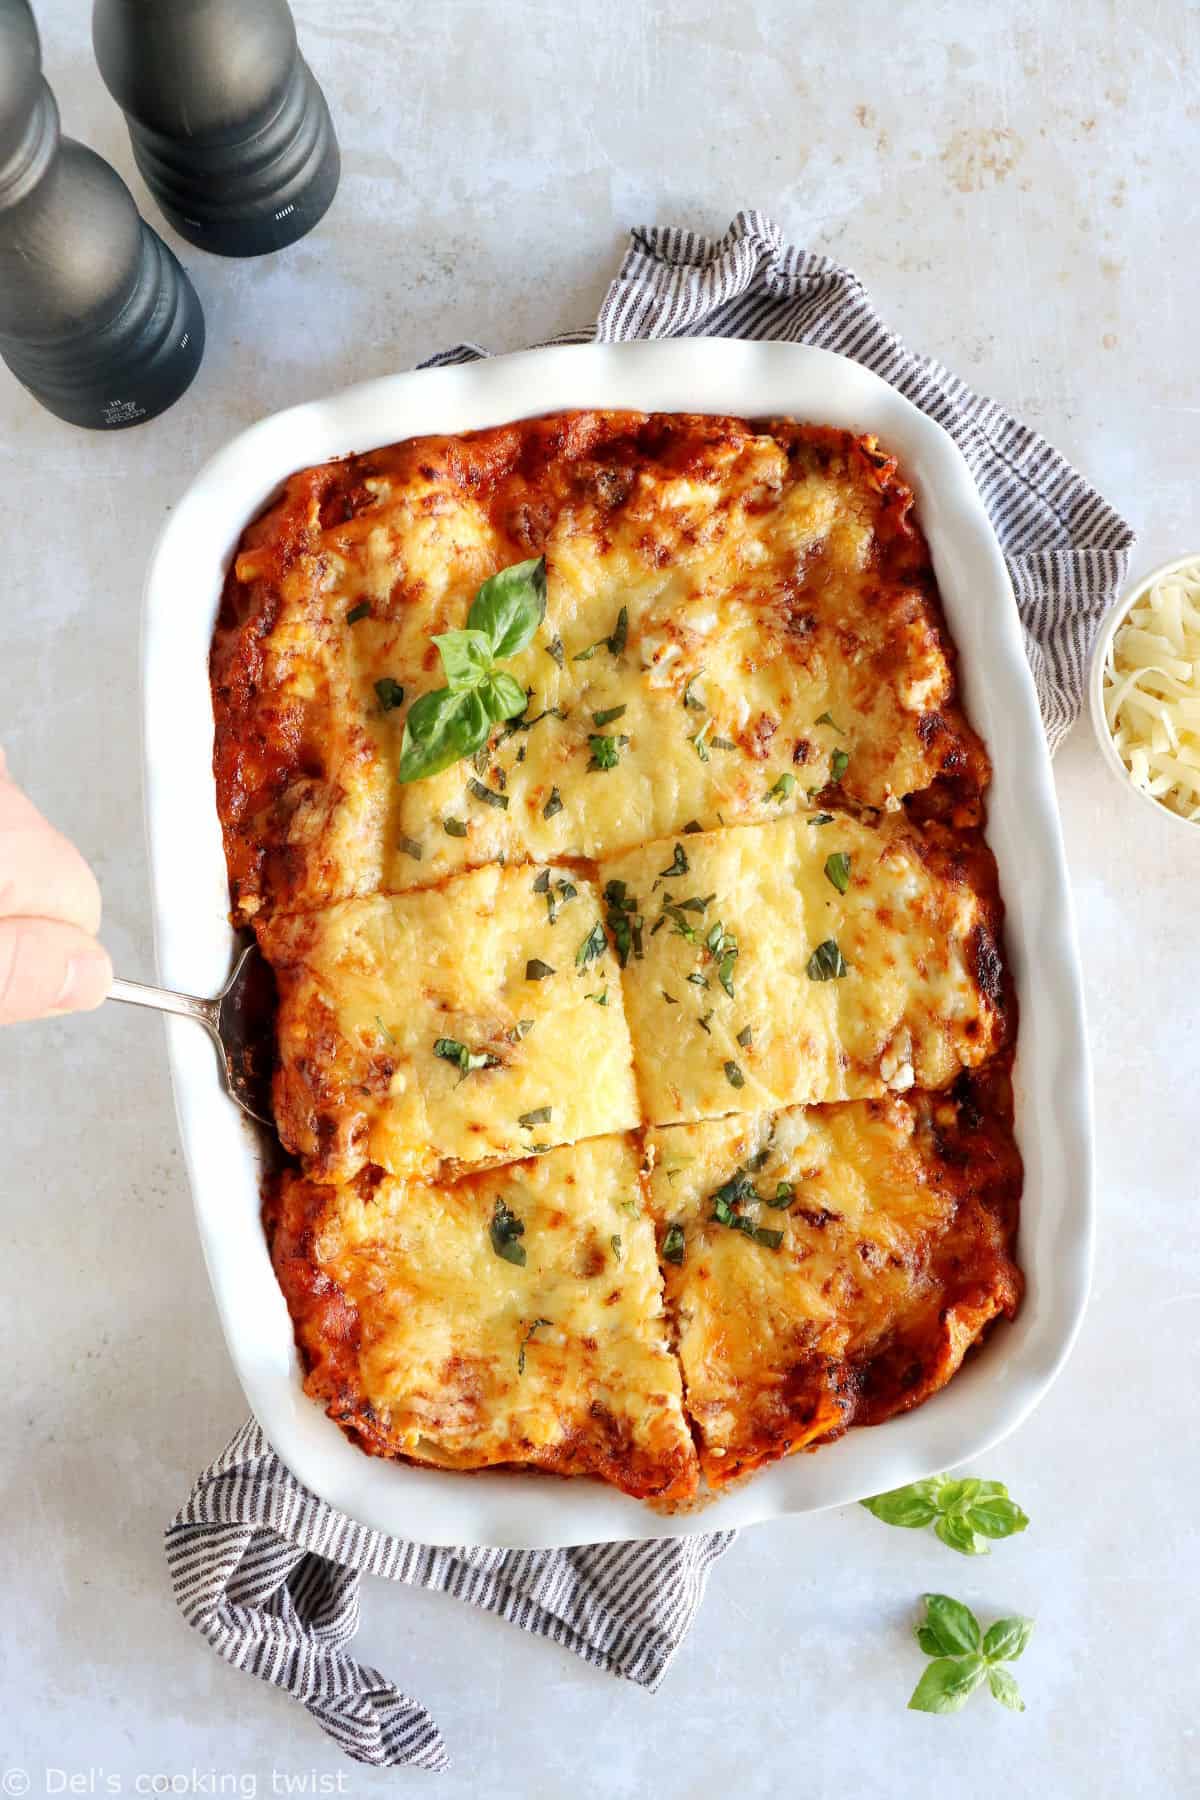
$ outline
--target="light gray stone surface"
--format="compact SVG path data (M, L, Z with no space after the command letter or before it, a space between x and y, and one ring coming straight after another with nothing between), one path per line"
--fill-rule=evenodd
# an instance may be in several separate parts
M0 1386L3 1498L0 1765L29 1770L33 1794L93 1769L91 1792L256 1792L320 1790L372 1795L433 1783L447 1796L702 1794L1172 1796L1196 1791L1196 1340L1200 1311L1196 1131L1200 1041L1199 848L1118 791L1083 725L1056 767L1080 924L1096 1068L1100 1231L1094 1298L1074 1359L1035 1417L980 1471L1007 1480L1035 1521L1027 1536L972 1564L923 1537L889 1532L857 1509L757 1528L718 1567L699 1625L655 1698L449 1600L371 1586L360 1649L427 1702L444 1726L456 1767L448 1777L370 1773L343 1761L292 1703L221 1664L175 1617L158 1536L192 1477L243 1418L193 1231L157 1021L126 1010L9 1031L0 1042L5 1382ZM1135 570L1200 545L1197 345L1200 21L1187 5L863 3L847 9L747 0L398 4L301 0L301 38L335 108L346 164L336 208L313 236L283 255L237 265L181 248L209 316L209 353L188 399L153 425L104 438L73 431L42 412L0 371L6 597L0 649L0 731L16 775L94 860L106 895L105 937L125 973L152 969L139 788L137 629L141 573L165 513L208 453L265 411L409 364L461 336L509 349L589 319L630 225L656 220L721 230L739 205L764 206L792 236L855 266L897 328L1048 433L1139 527ZM980 1697L956 1720L916 1717L903 1705L922 1662L908 1637L918 1594L931 1586L1039 1619L1020 1672L1030 1710L1014 1717ZM82 0L40 0L46 59L67 127L113 160L158 224L91 59Z

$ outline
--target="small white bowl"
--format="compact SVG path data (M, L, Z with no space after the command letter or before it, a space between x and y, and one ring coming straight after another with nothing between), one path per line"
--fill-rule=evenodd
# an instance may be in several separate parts
M1125 592L1104 617L1092 652L1088 685L1091 720L1104 760L1126 790L1174 824L1195 834L1200 828L1200 820L1189 820L1136 786L1129 771L1116 749L1107 722L1104 705L1104 675L1109 649L1116 632L1134 606L1151 587L1164 577L1200 560L1200 552L1193 552L1165 563L1150 571Z

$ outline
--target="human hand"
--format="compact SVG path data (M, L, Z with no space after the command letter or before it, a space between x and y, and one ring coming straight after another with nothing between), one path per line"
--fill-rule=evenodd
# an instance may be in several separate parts
M101 917L101 896L95 877L78 850L47 821L8 776L4 755L0 750L0 1024L94 1008L105 999L112 981L111 959L95 937Z

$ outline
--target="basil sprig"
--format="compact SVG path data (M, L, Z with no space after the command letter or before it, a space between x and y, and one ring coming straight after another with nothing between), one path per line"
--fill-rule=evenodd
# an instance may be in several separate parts
M404 727L398 776L405 783L432 776L483 747L492 726L523 713L530 697L510 672L497 666L500 659L515 655L529 643L546 613L546 567L544 557L513 564L481 584L469 610L466 629L435 635L448 685L420 697L410 708Z
M1033 1620L1019 1615L998 1619L984 1633L974 1613L965 1604L944 1594L925 1594L926 1618L915 1628L919 1648L931 1658L908 1703L909 1709L944 1715L959 1711L985 1679L992 1695L1001 1704L1015 1711L1025 1710L1016 1680L1004 1665L1021 1657L1033 1630Z
M1030 1520L1010 1497L1003 1483L972 1478L955 1479L940 1475L863 1500L861 1504L883 1523L913 1530L933 1525L936 1534L945 1545L965 1555L989 1554L989 1540L999 1540L1024 1531Z

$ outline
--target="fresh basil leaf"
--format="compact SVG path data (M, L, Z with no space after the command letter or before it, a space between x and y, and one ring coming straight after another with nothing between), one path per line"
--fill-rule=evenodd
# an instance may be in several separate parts
M915 1632L916 1640L923 1653L930 1657L936 1658L942 1654L940 1642L937 1633L927 1626L923 1625L918 1625Z
M374 682L374 690L381 707L385 713L399 707L403 703L405 692L403 685L390 677L384 677Z
M959 1711L985 1678L987 1666L981 1657L976 1655L959 1658L944 1658L933 1661L928 1665L908 1702L909 1709L938 1714L949 1714Z
M405 783L431 776L472 754L486 742L490 725L488 714L478 693L471 690L452 692L448 689L439 689L421 696L410 709L406 717L397 779Z
M345 616L345 621L348 627L371 615L371 605L369 601L362 601L350 608Z
M949 1547L965 1555L988 1554L986 1539L979 1537L963 1517L955 1513L946 1513L938 1518L934 1528L939 1539Z
M936 1636L942 1656L957 1656L980 1651L983 1634L974 1613L964 1603L944 1594L928 1593L923 1596L926 1607L925 1626Z
M966 1522L977 1532L991 1539L1001 1539L1024 1531L1029 1525L1028 1517L1019 1506L1005 1495L981 1497L970 1502L965 1513Z
M527 961L525 975L526 980L542 980L555 974L555 968L538 958L534 958Z
M524 1222L513 1213L502 1198L497 1198L489 1230L490 1241L494 1252L497 1256L517 1266L523 1266L527 1263L525 1247L517 1241L525 1232Z
M454 817L447 817L442 820L443 829L446 834L463 840L469 836L468 827L465 822Z
M995 1621L988 1629L983 1641L983 1653L990 1662L1009 1662L1019 1658L1028 1644L1034 1625L1034 1620L1021 1616L1012 1616Z
M577 968L583 969L591 962L603 956L608 946L607 939L602 922L597 920L587 935L582 941L576 953L575 962Z
M834 751L831 760L831 781L835 783L839 782L845 774L850 758L846 751L839 749Z
M593 712L592 717L596 727L602 727L617 720L623 716L627 710L627 704L621 704Z
M737 1063L731 1060L726 1060L723 1065L726 1078L730 1085L737 1090L745 1085L745 1076Z
M544 556L512 565L502 570L481 585L468 613L468 627L484 634L490 645L493 658L498 659L514 655L529 643L546 613L546 565Z
M491 719L497 723L516 718L524 711L529 702L529 696L519 682L507 670L493 669L481 683L479 692ZM538 715L539 719L545 717L547 713Z
M543 817L548 820L564 809L564 804L556 786L552 786L550 795L543 808Z
M862 1500L860 1504L874 1516L886 1524L908 1529L926 1527L937 1518L939 1511L936 1479L918 1481Z
M850 879L851 858L849 854L842 852L836 852L827 857L824 866L824 873L826 877L839 893L845 894L848 888Z
M997 1667L990 1667L987 1672L989 1691L996 1700L1009 1709L1022 1712L1026 1710L1017 1682L1008 1670Z
M448 687L453 692L460 692L478 686L491 671L493 658L490 641L482 631L469 630L456 630L433 636L432 641L438 646Z
M546 1105L530 1111L519 1116L518 1123L523 1129L531 1129L534 1125L549 1123L552 1117L552 1106Z
M467 783L468 791L477 799L484 803L497 809L506 810L509 803L507 795L498 792L486 786L475 777L470 777Z
M668 1228L663 1238L660 1253L663 1260L677 1266L683 1266L685 1251L685 1233L681 1223L672 1223Z
M944 1478L940 1493L941 1511L958 1511L965 1502L975 1498L982 1486L982 1482L976 1478Z
M849 969L835 940L827 939L817 946L811 955L806 966L806 972L810 980L819 981L842 978L848 974Z

